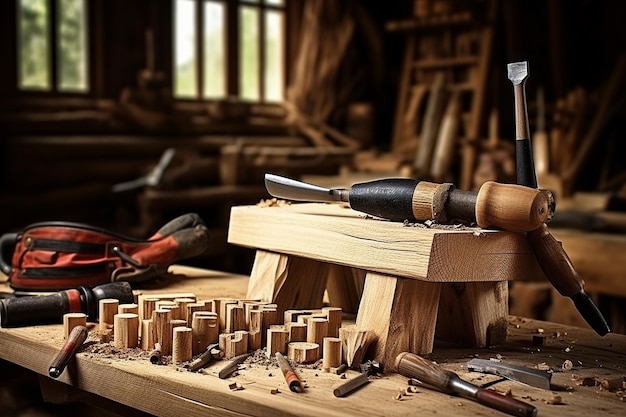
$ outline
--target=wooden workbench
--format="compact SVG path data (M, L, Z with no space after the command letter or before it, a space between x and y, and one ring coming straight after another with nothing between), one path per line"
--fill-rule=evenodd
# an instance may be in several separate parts
M325 373L320 369L296 368L308 387L302 395L288 391L279 369L262 365L250 365L235 376L223 381L216 376L222 365L218 362L212 365L203 373L191 373L171 365L152 365L147 358L139 359L132 355L95 353L93 349L79 353L74 363L56 381L47 376L50 363L63 342L61 324L0 330L0 357L39 374L45 394L70 399L105 398L143 412L160 416L238 416L242 415L289 416L439 415L476 416L498 416L503 414L471 401L420 388L419 392L406 395L400 400L393 399L398 392L407 388L407 378L391 373L371 380L369 384L343 398L333 397L333 387L345 381L333 373ZM514 397L537 406L540 415L578 416L603 415L626 415L626 407L622 393L605 391L599 386L579 385L583 377L602 378L624 378L626 371L626 335L611 334L602 338L587 330L510 316L507 344L493 348L471 349L437 345L430 357L467 380L479 385L492 383L490 388L502 392L510 388ZM192 292L199 298L231 297L242 298L246 295L248 277L184 267L174 267L175 271L187 277L136 290L143 293ZM473 357L498 358L506 362L534 367L541 364L554 370L552 381L554 387L571 387L566 391L544 390L508 381L501 381L498 377L468 372L463 365ZM544 344L541 348L533 345L533 336L543 335ZM571 370L563 371L561 367L567 359L574 363ZM556 393L562 397L562 405L549 403ZM228 386L234 382L241 383L243 390L232 391ZM356 371L348 371L347 378L357 376ZM277 387L281 393L270 394Z

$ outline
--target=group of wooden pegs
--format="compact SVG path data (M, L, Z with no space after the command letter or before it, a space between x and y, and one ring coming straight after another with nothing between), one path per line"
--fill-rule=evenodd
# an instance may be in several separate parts
M121 304L115 299L103 299L99 301L98 334L102 343L112 342L119 349L139 347L143 350L151 352L157 346L163 356L171 355L172 364L181 364L206 351L210 345L218 344L224 359L230 359L264 347L268 358L274 357L278 351L296 363L312 363L321 359L324 371L339 367L344 363L358 366L371 339L368 331L359 331L353 323L342 327L342 309L338 307L324 307L320 309L299 309L285 310L281 321L277 304L257 301L220 298L198 301L193 293L176 294L139 294L136 304ZM66 338L74 326L85 325L86 317L83 313L69 313L64 316L64 326Z

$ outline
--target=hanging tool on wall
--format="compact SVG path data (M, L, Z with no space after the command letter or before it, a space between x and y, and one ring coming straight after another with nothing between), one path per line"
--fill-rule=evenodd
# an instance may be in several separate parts
M341 188L328 189L272 174L265 174L265 186L272 196L297 201L320 202L348 202L352 209L394 221L414 220L423 221L433 219L441 224L454 220L475 222L482 228L492 227L504 230L518 232L533 230L551 218L553 200L550 192L515 185L490 182L483 184L478 192L459 190L449 183L439 184L405 178L391 178L356 184L349 189Z
M610 332L610 328L602 314L591 298L584 290L584 282L574 268L561 243L552 236L545 222L536 229L528 231L527 235L538 262L545 275L554 287L562 295L571 299L581 315L596 332L602 336ZM525 83L529 75L527 61L508 64L508 76L513 85L515 103L517 184L537 189L537 181L533 158L526 104Z

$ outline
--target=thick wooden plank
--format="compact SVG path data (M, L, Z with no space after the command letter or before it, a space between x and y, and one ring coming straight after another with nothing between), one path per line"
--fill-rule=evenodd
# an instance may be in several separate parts
M434 282L502 281L525 277L543 277L525 238L522 234L472 228L439 227L428 228L376 219L340 205L306 203L270 207L252 206L232 207L229 228L228 243L314 259L325 262L348 266L389 275L413 278Z

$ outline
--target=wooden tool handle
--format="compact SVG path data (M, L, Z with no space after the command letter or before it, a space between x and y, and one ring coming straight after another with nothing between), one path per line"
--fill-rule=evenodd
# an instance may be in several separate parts
M519 232L534 230L549 220L552 214L552 195L547 191L534 189L512 184L505 184L488 181L482 185L478 193L476 204L476 219L479 226L484 228L495 227L508 231Z
M547 226L544 224L539 228L526 234L540 266L546 276L561 295L571 297L579 293L583 288L583 281L574 268L569 257L563 248L561 242L557 241L550 232Z
M404 376L416 379L423 383L438 389L446 393L455 393L450 387L450 381L457 376L452 372L444 369L432 362L412 353L404 352L396 356L395 367L398 373Z

